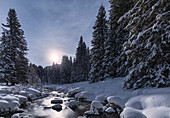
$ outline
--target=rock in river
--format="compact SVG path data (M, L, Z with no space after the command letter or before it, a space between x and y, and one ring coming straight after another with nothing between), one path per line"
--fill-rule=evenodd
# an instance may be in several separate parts
M56 104L63 103L63 100L59 99L53 99L55 100L51 100L52 105L53 104Z
M59 104L55 104L57 105L52 106L52 110L53 109L57 111L61 111L62 110L62 106Z

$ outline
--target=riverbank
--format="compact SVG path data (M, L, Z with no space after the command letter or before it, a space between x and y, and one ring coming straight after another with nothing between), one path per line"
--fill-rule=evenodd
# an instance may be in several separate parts
M52 110L52 104L46 106L42 105L35 104L38 100L38 103L46 100L50 103L52 99L59 97L63 100L64 105L61 110L65 110L65 107L69 111L68 107L71 102L65 99L65 98L74 100L75 102L80 103L77 108L83 108L84 105L85 110L81 110L81 114L76 114L75 118L79 115L81 116L78 118L86 118L86 116L92 116L89 118L100 118L104 117L109 118L109 115L112 113L120 114L120 117L125 118L137 118L135 117L142 118L164 118L162 117L170 118L170 113L169 115L170 108L170 104L169 100L170 94L170 88L144 88L136 90L123 90L122 85L124 78L119 76L119 78L109 79L108 80L95 83L82 82L78 83L59 85L49 85L43 86L47 89L41 88L36 88L29 86L6 86L0 83L0 116L4 116L5 114L9 114L19 112L30 113L25 110L37 108L37 112L41 107L42 111L41 113L46 114L49 110L49 114L54 113L58 113L58 111ZM71 112L76 112L73 110L67 114L69 116ZM23 109L23 106L28 106L27 108ZM50 91L50 94L47 98L47 95ZM34 111L36 115L36 110L34 110ZM62 112L65 114L66 112ZM87 102L88 104L84 103ZM74 106L74 102L73 103Z
M12 86L7 86L3 84L0 84L0 116L4 116L8 114L12 114L17 113L24 112L24 108L23 110L22 108L29 105L31 101L45 97L46 95L45 90L44 92L44 89L42 93L42 89L41 87L25 86L20 85Z
M108 102L108 98L112 95L112 101L119 105L123 110L120 115L123 118L137 118L135 117L142 118L161 118L165 117L170 118L170 113L169 115L170 107L170 103L168 99L169 99L170 95L170 87L164 88L144 88L136 90L126 90L122 88L122 86L124 79L123 77L118 77L120 78L108 79L108 80L95 83L82 82L78 83L59 85L47 85L44 87L48 88L61 92L68 93L68 95L73 96L78 100L84 100L92 102L93 101L98 101L101 103Z

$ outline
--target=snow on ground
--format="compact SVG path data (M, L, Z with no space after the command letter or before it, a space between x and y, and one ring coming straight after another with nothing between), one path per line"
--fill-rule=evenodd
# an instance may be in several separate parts
M12 86L6 86L2 84L0 84L0 115L4 115L7 114L11 112L18 112L16 111L21 110L20 107L22 105L27 105L28 99L35 99L41 96L41 92L40 91L28 86L18 86L20 85Z
M119 105L123 108L123 112L121 113L121 117L124 118L170 118L170 104L169 100L170 96L170 87L166 88L146 88L135 90L125 90L122 88L124 79L123 77L118 77L120 78L108 79L108 80L95 83L82 82L70 84L58 85L48 85L45 87L50 88L51 88L60 92L70 93L72 95L76 94L75 95L74 97L78 100L80 99L84 99L88 101L99 101L102 103L108 102L108 105L111 104ZM109 106L108 107L104 106L105 111L109 112L113 112L114 110ZM85 114L93 114L96 109L95 110L91 110L86 112Z
M76 95L75 95L77 98L86 97L86 100L89 101L97 100L101 102L102 102L107 99L107 97L111 96L115 96L120 97L123 101L127 101L127 99L131 96L132 90L125 90L122 88L124 79L123 77L118 77L120 78L110 79L106 80L108 81L103 81L95 83L83 82L75 83L71 84L57 85L46 85L47 88L51 87L54 90L56 90L60 92L64 92L66 93L68 92L72 94L76 93Z
M131 98L126 102L124 111L121 113L122 117L131 114L131 112L135 110L139 113L144 116L148 118L170 118L170 104L169 100L170 96L170 89L169 87L167 88L154 88L140 89L133 92L134 97ZM130 118L132 117L128 117L126 118Z

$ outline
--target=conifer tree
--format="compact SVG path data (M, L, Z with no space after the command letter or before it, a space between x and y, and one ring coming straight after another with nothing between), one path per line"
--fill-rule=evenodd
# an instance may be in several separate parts
M41 85L41 80L36 72L36 66L35 65L30 63L30 65L28 67L28 75L27 73L29 80L28 78L28 83L31 85L36 85L34 86Z
M77 65L76 66L77 62L76 64L76 58L74 58L73 61L71 71L71 83L77 82L76 81L77 77L76 79L77 75L77 69L76 71L77 67L76 69Z
M132 61L132 64L131 69L128 75L125 80L124 87L127 88L133 88L135 89L143 87L163 87L170 86L170 63L169 59L170 55L169 51L170 47L169 42L169 38L170 26L169 28L170 11L169 13L170 3L166 0L158 0L154 1L150 0L141 0L143 1L138 1L134 7L132 9L119 19L119 22L128 22L127 26L124 28L129 31L129 37L128 41L124 44L125 46L125 53L127 56L129 61Z
M73 73L72 78L74 81L75 82L85 81L88 80L89 66L89 56L88 52L89 54L87 47L86 49L86 45L84 41L83 42L83 38L81 35L80 39L76 53L76 57L74 61L72 70L72 72L73 70L72 75Z
M7 30L3 28L3 30L1 40L1 45L0 43L1 49L1 59L0 57L1 61L1 70L2 80L8 85L9 82L15 81L16 77L16 73L15 64L13 60L11 59L12 53L12 49L11 47L12 43L10 39L9 38L9 31L7 31Z
M27 43L24 36L24 32L21 28L21 26L17 17L17 15L14 9L10 9L8 13L7 21L7 25L2 24L3 26L3 37L1 41L2 45L2 50L1 52L3 56L2 57L2 61L5 65L3 67L4 78L13 85L15 85L15 83L27 83L28 78L27 77L28 63L28 59L25 57L27 53L28 48L27 47ZM8 49L5 48L9 47L8 48Z
M92 43L91 56L91 63L90 78L91 82L96 82L104 79L104 70L103 66L104 52L104 43L107 38L108 26L106 17L106 13L105 9L103 5L101 5L98 12L97 18L95 24L93 28L94 29L93 34L93 38L91 42Z
M105 78L115 77L120 76L125 76L127 73L127 68L126 57L123 51L123 46L124 42L128 39L128 32L124 30L124 25L126 24L118 24L117 22L119 18L131 8L133 4L132 0L125 0L127 1L121 0L110 0L110 5L109 16L110 14L109 21L109 26L108 37L106 41L105 42L105 52L104 65L103 63L105 70Z
M69 61L68 56L64 56L62 57L61 70L61 74L60 83L62 84L67 83L71 83L71 68L70 59Z

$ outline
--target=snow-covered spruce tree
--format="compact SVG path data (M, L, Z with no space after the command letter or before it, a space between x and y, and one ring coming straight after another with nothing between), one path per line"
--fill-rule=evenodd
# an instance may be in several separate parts
M170 86L170 51L169 53L170 47L170 36L169 38L170 26L169 22L170 20L170 2L167 0L139 0L133 8L123 16L119 19L119 23L123 21L128 22L128 25L124 28L130 32L128 41L124 44L126 53L127 56L129 61L132 61L132 66L128 76L126 77L124 85L125 88L133 88L135 89L143 87L163 87Z
M74 58L73 61L71 69L71 80L70 78L71 83L72 83L76 82L77 72L76 71L77 67L76 69L77 65L76 66L77 62L76 64L76 58Z
M67 83L71 83L71 67L72 69L71 64L70 62L71 62L68 58L68 56L64 56L62 57L61 70L61 74L60 83L62 84Z
M90 77L90 81L92 82L96 82L104 79L104 70L103 66L104 52L104 43L107 38L108 26L107 22L108 22L106 18L106 13L105 9L103 5L101 5L99 9L97 17L96 17L97 19L93 28L94 29L93 34L93 38L91 42L92 43L91 54L91 64Z
M43 78L44 74L44 68L43 67L39 65L38 67L37 65L35 69L38 76L41 80L42 84L44 84Z
M131 8L133 4L132 0L125 0L127 1L121 0L110 0L110 5L109 16L110 14L109 21L109 26L108 37L106 41L105 42L105 52L104 63L103 63L105 70L105 78L115 77L120 76L125 76L127 73L127 68L126 57L123 50L123 44L128 38L128 32L123 29L124 27L124 23L120 24L117 23L118 19L124 14Z
M3 30L2 34L0 48L1 46L1 53L0 51L1 57L0 56L1 64L1 73L2 77L1 75L2 78L1 78L3 82L6 82L7 86L9 82L14 81L15 81L16 77L16 70L14 65L15 65L14 61L11 58L12 53L11 49L12 51L11 47L12 43L10 39L8 38L9 36L9 31L7 31L7 30L3 28Z
M89 66L89 59L88 48L87 50L86 45L84 41L83 42L83 38L81 35L80 39L76 53L76 57L73 64L72 71L75 71L71 73L73 74L72 76L73 82L79 82L88 80Z
M7 21L7 25L2 24L3 26L3 39L1 40L2 52L1 52L3 56L2 55L3 69L1 70L4 70L4 79L11 83L13 85L15 85L15 83L27 83L28 81L27 75L28 63L28 59L24 56L26 55L28 50L26 41L24 36L24 32L21 28L21 26L18 20L17 15L14 9L10 9L8 13Z
M86 50L87 54L86 58L87 70L87 71L86 75L87 73L86 77L87 75L87 80L89 80L89 73L91 68L90 59L90 51L88 46Z
M36 68L34 67L35 65L30 63L28 67L28 76L29 80L28 78L28 84L36 86L39 85L41 85L41 80L37 74L36 72Z

